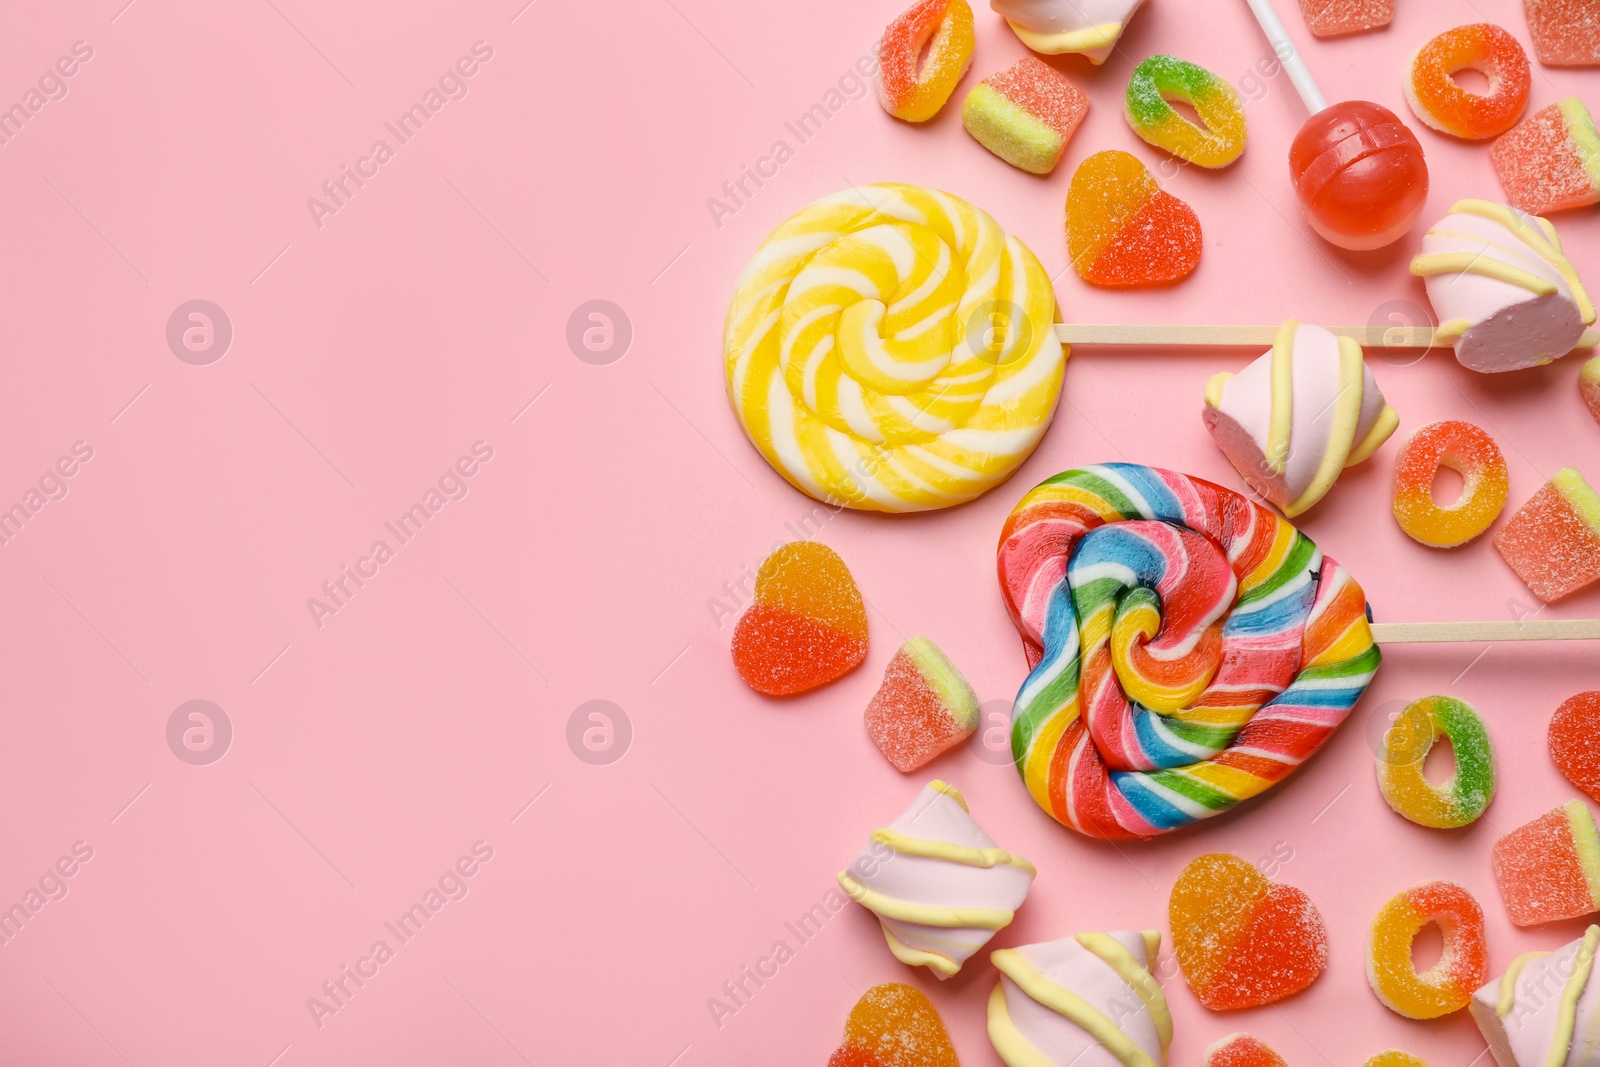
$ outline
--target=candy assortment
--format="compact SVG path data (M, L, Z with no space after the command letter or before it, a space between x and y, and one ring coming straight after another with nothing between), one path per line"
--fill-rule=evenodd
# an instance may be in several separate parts
M1012 706L1009 755L1030 798L1057 822L1091 839L1142 840L1188 828L1266 794L1320 751L1366 692L1381 661L1377 645L1432 624L1375 625L1361 585L1294 524L1392 437L1400 421L1361 350L1375 333L1286 321L1259 357L1206 383L1201 424L1251 494L1130 461L1069 468L1024 494L1001 529L996 575L1029 669ZM932 188L857 184L807 207L771 233L747 265L729 308L724 343L727 394L745 434L778 473L815 499L863 511L916 512L968 503L1005 481L1037 448L1057 409L1066 358L1051 279L1030 249L972 203ZM1474 373L1532 371L1600 341L1595 306L1547 213L1600 202L1600 135L1576 96L1527 115L1533 68L1515 35L1489 22L1454 27L1422 42L1404 70L1404 96L1417 118L1499 173L1508 203L1464 198L1405 249L1439 324L1429 336ZM1168 156L1158 166L1114 146L1072 147L1108 74L1091 70L1143 35L1123 36L1142 0L990 0L1032 53L1017 60L967 90L960 110L965 131L1012 167L1048 179L1073 149L1065 193L1065 256L1087 285L1125 289L1178 284L1197 269L1205 242L1197 211L1167 188L1185 164L1221 170L1241 158L1247 139L1244 102L1226 77L1140 43L1119 100L1133 133ZM1600 984L1589 983L1600 927L1552 954L1527 953L1491 982L1485 915L1472 886L1433 877L1388 899L1368 928L1366 975L1378 1002L1406 1019L1432 1020L1470 1008L1500 1067L1561 1067L1600 1024ZM1157 930L1077 934L993 951L986 1029L1007 1067L1165 1067L1175 1034ZM980 828L959 790L934 780L837 875L842 891L875 915L891 956L943 980L984 965L978 953L1015 920L1039 872ZM1600 582L1600 500L1574 468L1563 469L1508 518L1511 475L1499 442L1478 425L1450 417L1416 429L1396 452L1391 514L1407 536L1428 549L1457 549L1493 530L1493 546L1536 597L1551 603ZM1328 928L1312 898L1262 863L1215 851L1189 859L1169 888L1167 920L1182 984L1211 1013L1271 1006L1318 983L1331 959ZM1290 176L1312 232L1345 250L1376 250L1406 237L1431 185L1422 142L1388 107L1362 100L1326 103L1267 0L1250 4L1311 116L1288 149ZM820 543L802 541L769 558L732 642L739 673L762 694L796 694L838 680L866 658L865 606L844 562ZM1383 833L1426 834L1441 848L1480 848L1501 772L1487 721L1466 700L1438 694L1410 702L1373 741L1378 792L1399 817ZM975 689L934 641L917 635L894 652L862 716L866 734L898 773L963 758L983 712ZM1500 898L1516 927L1571 920L1600 911L1600 837L1587 804L1575 799L1500 836L1487 851ZM878 95L889 114L915 124L935 118L966 74L982 31L965 0L918 0L884 31ZM951 1067L957 1054L932 1002L910 985L882 984L860 997L829 1067ZM1548 721L1549 757L1579 790L1600 796L1600 692L1568 698ZM1525 0L1534 51L1543 63L1595 63L1596 0ZM1390 26L1393 0L1300 0L1308 30L1320 39ZM1235 1031L1204 1046L1203 1067L1285 1067L1285 1058L1258 1037ZM1600 423L1600 356L1577 373L1580 396ZM1439 960L1419 968L1413 950L1429 927L1443 934ZM1428 1067L1412 1052L1387 1048L1365 1067ZM1441 468L1462 476L1457 500L1434 498ZM1454 761L1447 776L1425 770L1441 745ZM1355 269L1393 269L1393 258L1349 261Z

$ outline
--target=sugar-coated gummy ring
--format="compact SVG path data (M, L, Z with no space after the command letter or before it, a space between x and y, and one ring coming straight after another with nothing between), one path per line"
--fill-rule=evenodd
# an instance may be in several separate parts
M887 26L880 42L878 92L881 105L893 116L909 122L923 122L935 116L944 105L971 63L975 42L972 10L967 0L918 0Z
M1194 164L1212 168L1224 167L1238 158L1246 146L1246 122L1242 99L1226 80L1198 65L1167 55L1154 55L1137 65L1126 88L1124 115L1136 134L1146 141ZM1178 114L1168 101L1174 97L1193 107L1205 126L1198 125Z
M1368 981L1381 1002L1397 1013L1411 1019L1433 1019L1466 1007L1474 993L1487 980L1488 956L1482 908L1467 890L1452 882L1438 880L1412 887L1389 900L1374 918L1370 936L1367 963ZM1422 928L1436 923L1443 934L1443 951L1438 961L1424 973L1416 971L1411 948Z
M1504 508L1509 488L1507 468L1503 453L1490 435L1473 424L1458 420L1446 420L1422 428L1403 446L1397 456L1392 512L1403 531L1420 543L1434 547L1454 547L1465 543L1487 531ZM1448 507L1439 505L1433 497L1433 482L1441 465L1461 474L1464 484L1459 499Z
M1090 837L1148 837L1193 825L1269 789L1315 753L1347 716L1370 682L1380 662L1361 588L1345 570L1287 521L1232 490L1178 473L1118 462L1070 470L1044 481L1021 500L1002 530L997 559L1001 589L1032 668L1013 705L1011 753L1034 801L1060 822Z
M1479 140L1494 137L1513 127L1527 106L1531 81L1530 66L1521 44L1508 31L1487 22L1456 27L1426 42L1411 61L1404 87L1407 101L1420 120L1432 128L1465 139ZM1453 75L1465 69L1477 70L1489 80L1487 93L1470 92L1455 81Z
M1468 825L1482 815L1493 798L1496 782L1495 760L1487 729L1475 710L1463 701L1445 696L1427 696L1408 705L1385 732L1377 761L1377 775L1381 793L1394 811L1417 825L1436 828L1453 828ZM1452 775L1441 783L1432 782L1423 772L1428 752L1441 737L1449 740L1456 765Z
M1030 250L985 212L950 194L917 186L883 183L846 189L804 208L772 232L750 259L730 301L724 339L726 390L746 435L775 469L803 492L832 505L895 513L935 509L969 501L1004 481L1032 452L1051 421L1059 398L1066 353L1054 330L1056 303L1048 274Z

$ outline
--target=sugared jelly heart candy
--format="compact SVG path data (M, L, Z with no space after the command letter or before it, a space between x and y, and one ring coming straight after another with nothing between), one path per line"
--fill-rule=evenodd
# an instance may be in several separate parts
M1169 903L1169 916L1177 959L1185 979L1203 1005L1215 1011L1263 1006L1305 989L1322 973L1327 961L1327 937L1321 914L1301 889L1268 881L1254 866L1232 854L1218 853L1200 856L1184 868L1173 888Z
M1270 1046L1249 1034L1237 1032L1219 1039L1204 1050L1202 1067L1287 1067L1286 1061Z
M865 722L869 735L892 764L903 773L913 771L974 733L980 705L974 691L948 657L929 638L915 637L905 643L890 662L881 685L865 712Z
M942 1021L928 998L914 987L896 982L875 986L862 996L848 1016L843 1042L828 1061L828 1067L959 1067L958 1060Z
M732 657L741 676L757 692L777 696L799 693L835 680L863 662L867 648L867 619L861 596L845 563L833 550L817 542L801 541L782 546L764 561L757 574L752 605L737 621L732 640Z
M1131 154L1116 150L1098 152L1084 160L1073 175L1067 198L1066 222L1069 250L1076 272L1089 284L1107 287L1140 287L1173 283L1187 276L1197 265L1202 249L1201 227L1190 206L1161 189L1144 164Z
M1557 708L1549 724L1548 745L1551 758L1566 777L1593 799L1600 801L1600 691L1578 693L1565 701Z

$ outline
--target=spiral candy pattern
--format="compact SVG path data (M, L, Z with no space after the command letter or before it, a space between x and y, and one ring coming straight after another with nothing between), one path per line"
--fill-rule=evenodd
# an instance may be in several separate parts
M1015 699L1012 721L1012 758L1036 802L1060 822L1088 836L1115 839L1155 836L1216 815L1270 788L1316 751L1345 719L1380 665L1363 591L1349 574L1289 522L1237 493L1187 475L1130 464L1107 464L1066 471L1030 490L1006 521L997 554L1000 584L1032 668Z
M1048 276L1031 251L984 212L951 194L904 184L879 184L844 190L804 208L771 234L750 260L732 297L725 328L725 371L730 401L748 437L773 467L797 488L821 501L866 510L902 512L941 508L969 501L1008 478L1036 447L1057 406L1066 354L1053 329L1056 304Z

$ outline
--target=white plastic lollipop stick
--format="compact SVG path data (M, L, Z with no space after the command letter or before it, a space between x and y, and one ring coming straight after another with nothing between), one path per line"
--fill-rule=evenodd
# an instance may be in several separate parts
M1315 114L1325 109L1329 104L1316 84L1302 56L1290 39L1270 0L1246 0L1276 56L1284 67L1308 111Z

